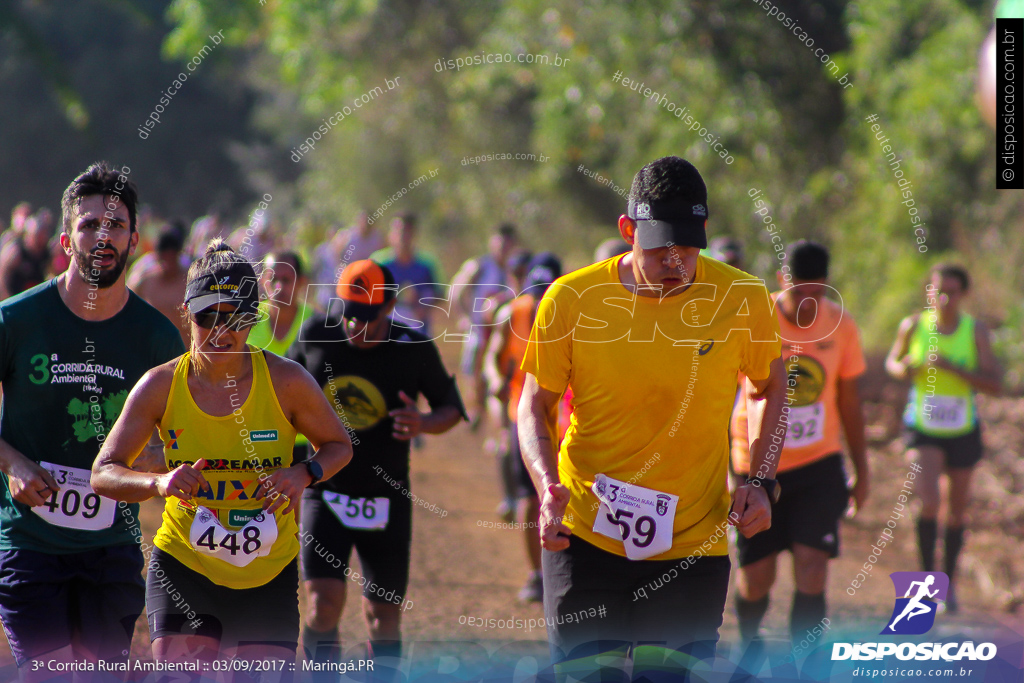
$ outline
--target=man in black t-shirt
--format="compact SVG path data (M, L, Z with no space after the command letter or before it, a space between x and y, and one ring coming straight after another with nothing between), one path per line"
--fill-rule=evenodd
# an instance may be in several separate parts
M394 310L397 287L389 269L369 260L353 262L342 272L337 288L341 310L339 314L314 317L304 324L288 355L305 366L322 387L352 437L354 456L345 473L305 491L302 509L301 553L304 584L310 601L302 641L311 659L330 662L339 655L337 626L344 605L348 580L362 585L372 657L400 657L400 607L413 604L405 598L409 568L412 508L414 503L436 512L438 508L409 492L409 442L420 433L439 434L451 429L466 413L454 378L448 373L433 342L420 333L393 322L388 315ZM364 577L351 570L349 560L353 546L359 555ZM421 414L415 405L419 394L425 395L432 412Z
M185 352L176 327L154 308L126 288L123 268L137 243L135 186L126 178L130 169L114 170L96 163L73 181L63 195L63 229L59 242L72 261L64 274L0 303L0 378L4 400L0 431L0 558L0 616L23 682L45 680L55 675L54 662L127 662L135 623L145 604L137 504L125 505L97 495L90 486L90 471L94 460L134 385L148 370ZM159 466L163 450L158 446L139 457L136 467Z

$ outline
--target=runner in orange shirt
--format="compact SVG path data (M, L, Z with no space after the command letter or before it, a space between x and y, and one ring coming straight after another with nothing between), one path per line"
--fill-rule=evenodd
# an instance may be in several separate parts
M522 459L517 430L517 411L527 373L520 368L541 297L552 282L561 275L561 263L555 255L548 251L533 257L526 277L522 294L498 309L496 316L497 325L491 337L484 363L484 367L491 393L507 403L508 437L512 475L517 502L515 520L524 528L527 553L532 572L517 597L523 602L540 602L543 598L540 537L537 528L539 521L539 497Z
M738 536L739 562L737 608L741 638L745 643L755 638L769 604L769 593L775 580L777 555L785 550L792 551L796 589L791 612L790 633L795 643L809 630L819 625L826 613L825 592L828 560L839 555L839 522L850 500L843 464L841 434L845 436L857 478L851 493L858 509L863 506L868 494L868 472L861 401L857 382L865 367L857 326L841 305L826 298L829 253L821 244L800 240L789 249L792 285L778 272L781 291L774 295L785 363L788 374L787 409L789 425L777 472L781 495L773 510L771 529L750 538ZM732 420L732 463L741 484L749 471L748 438L746 401L739 401Z

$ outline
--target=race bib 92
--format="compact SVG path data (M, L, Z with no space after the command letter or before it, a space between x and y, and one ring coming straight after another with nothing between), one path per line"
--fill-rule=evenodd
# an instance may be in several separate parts
M785 448L799 448L812 445L820 441L824 438L825 407L823 402L819 401L810 405L795 407L791 408L789 414L789 424L784 445Z
M32 511L49 523L61 527L82 530L99 530L111 527L114 521L116 502L94 492L90 485L90 470L54 464L40 461L39 465L49 472L60 488L59 492L53 494L40 506L33 507Z

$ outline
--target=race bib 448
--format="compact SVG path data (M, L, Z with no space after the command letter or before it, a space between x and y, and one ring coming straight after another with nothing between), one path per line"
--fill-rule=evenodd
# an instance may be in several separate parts
M228 530L221 524L216 514L205 507L199 506L190 529L190 543L197 552L215 557L234 566L241 567L246 566L258 557L268 555L278 536L277 524L274 515L260 511L238 531Z

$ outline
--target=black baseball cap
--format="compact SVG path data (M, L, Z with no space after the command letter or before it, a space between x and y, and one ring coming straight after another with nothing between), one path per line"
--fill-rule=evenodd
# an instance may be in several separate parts
M692 247L707 248L706 222L708 215L707 202L675 197L667 200L654 200L640 202L630 199L627 209L627 216L636 222L636 239L642 249L656 249L675 245Z
M535 287L539 291L531 292L540 298L553 282L562 275L562 265L557 256L551 252L542 252L534 257L530 263L529 269L524 281L524 294Z
M256 275L253 267L248 261L237 261L219 264L213 273L206 274L187 283L185 301L190 313L196 314L212 306L222 303L235 304L237 313L247 313L258 314L259 292Z

